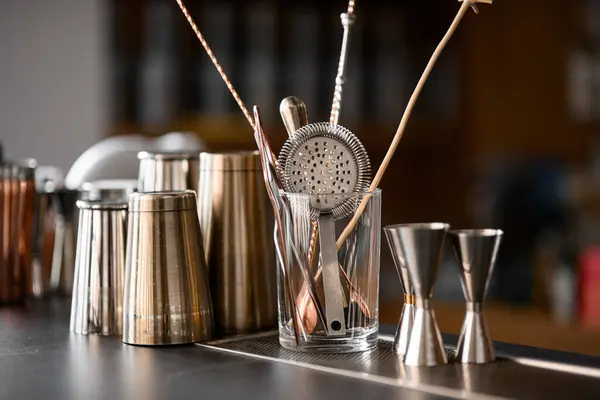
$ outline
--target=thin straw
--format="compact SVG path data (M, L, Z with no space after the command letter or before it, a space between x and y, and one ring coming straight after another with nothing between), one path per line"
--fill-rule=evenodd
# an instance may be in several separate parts
M424 85L430 74L441 53L447 44L466 13L470 7L474 7L478 0L464 0L458 12L448 30L438 45L431 57L415 89L410 98L398 128L391 144L369 188L369 192L373 192L378 186L386 170L403 135L416 102L422 90ZM365 196L355 213L353 217L337 240L337 249L341 247L354 228L365 209L369 199L372 196ZM491 3L491 0L484 0L480 2Z
M176 0L180 8L197 37L203 46L210 59L213 63L230 92L249 123L253 130L255 130L255 124L253 118L229 79L224 70L197 26L184 4L182 0Z

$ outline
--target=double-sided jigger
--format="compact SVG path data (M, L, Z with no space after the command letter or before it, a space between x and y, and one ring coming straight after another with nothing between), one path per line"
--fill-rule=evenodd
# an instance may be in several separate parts
M445 238L450 226L444 223L420 223L389 226L385 229L396 263L400 265L401 279L407 279L406 273L403 278L402 259L403 254L405 267L408 271L408 281L412 283L415 297L415 303L414 322L409 334L404 357L404 364L411 366L433 366L447 363L447 357L432 306L431 299L439 268L442 260ZM402 351L400 338L398 338L398 351ZM402 317L409 320L403 323L410 325L409 317ZM410 290L410 285L403 286L405 290ZM405 339L402 335L407 333L400 332L400 336Z
M400 319L393 343L393 352L398 355L403 359L407 351L410 334L414 323L415 305L415 300L414 289L411 282L403 253L398 228L393 227L385 227L384 229L392 255L399 277L404 294L404 304L402 310Z
M456 360L462 363L472 363L479 364L494 361L495 355L493 345L482 309L483 304L492 274L503 234L502 230L483 229L485 230L462 230L450 232L450 239L459 269L461 282L467 303L467 309L455 354Z
M123 342L136 345L162 345L192 343L210 339L213 329L212 309L207 272L198 219L196 196L192 190L165 192L141 192L133 194L130 199L123 307Z
M121 331L123 285L125 258L127 212L128 202L92 201L79 200L76 205L80 209L75 267L75 277L72 296L70 329L73 333L81 334L120 335Z

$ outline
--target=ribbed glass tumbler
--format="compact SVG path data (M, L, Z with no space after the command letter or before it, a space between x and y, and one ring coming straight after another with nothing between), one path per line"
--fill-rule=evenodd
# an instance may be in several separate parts
M378 333L378 306L381 224L381 189L373 192L310 195L293 193L281 193L274 235L277 252L278 266L279 338L282 346L295 351L337 353L367 351L376 345ZM345 239L340 236L361 204L366 205L357 223ZM342 203L330 211L323 205Z

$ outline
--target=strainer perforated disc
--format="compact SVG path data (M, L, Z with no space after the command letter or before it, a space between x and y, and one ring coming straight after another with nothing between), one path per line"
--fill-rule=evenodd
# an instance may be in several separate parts
M303 127L287 140L282 149L279 158L279 163L283 169L282 177L285 190L292 193L299 193L315 195L311 202L311 206L322 212L332 212L335 220L345 217L354 211L356 204L351 199L353 192L362 192L367 191L370 183L370 163L367 153L362 144L349 130L341 126L327 123L314 123Z
M344 310L344 295L340 280L337 253L334 221L345 217L353 212L359 203L353 193L368 191L370 176L370 164L366 151L358 139L348 129L327 123L315 123L303 127L285 142L279 157L279 162L281 166L284 189L289 192L313 195L310 200L311 218L318 220L321 255L323 268L323 280L325 296L325 310L328 334L332 336L342 336L346 334L346 326Z

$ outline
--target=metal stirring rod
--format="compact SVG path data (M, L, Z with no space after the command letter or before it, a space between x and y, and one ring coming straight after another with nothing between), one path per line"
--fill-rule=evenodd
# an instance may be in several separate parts
M335 86L332 107L329 121L331 125L336 125L338 124L342 101L343 87L346 79L345 74L345 70L348 52L350 29L357 19L354 13L355 2L354 0L350 0L348 6L347 12L341 14L341 20L343 28L343 37L340 57L338 67L337 75L335 81Z

